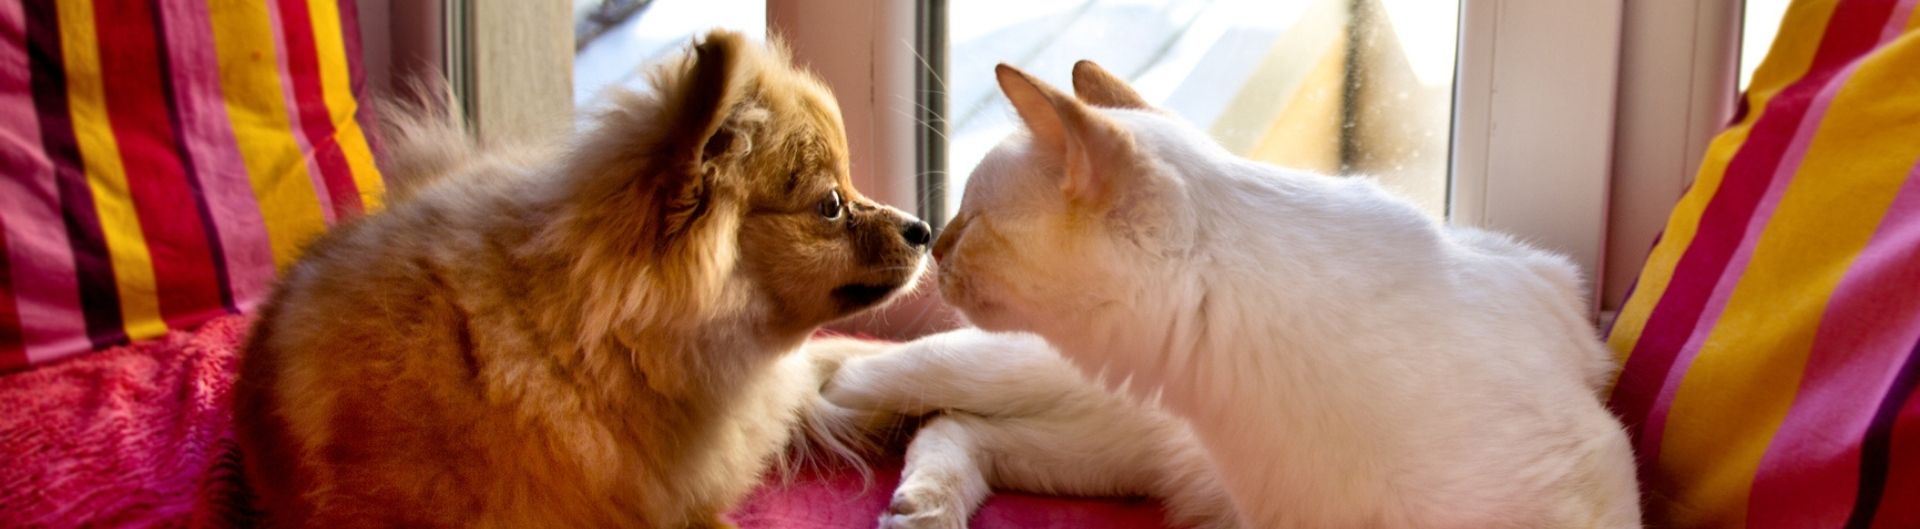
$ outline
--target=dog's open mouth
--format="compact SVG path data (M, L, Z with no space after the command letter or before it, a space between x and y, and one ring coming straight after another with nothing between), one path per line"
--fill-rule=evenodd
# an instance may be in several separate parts
M874 284L868 283L852 283L835 288L832 292L833 297L839 302L845 310L854 310L870 306L886 298L900 287L901 283Z

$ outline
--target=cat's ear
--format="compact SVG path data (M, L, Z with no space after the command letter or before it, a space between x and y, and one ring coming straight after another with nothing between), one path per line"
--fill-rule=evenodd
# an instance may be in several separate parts
M1090 60L1081 60L1074 65L1072 81L1075 94L1080 99L1089 104L1102 107L1141 110L1152 110L1151 106L1124 81Z
M1102 202L1114 188L1116 178L1125 177L1136 159L1132 135L1116 123L1075 97L1069 96L1016 68L1001 63L995 70L999 83L1040 147L1059 154L1064 162L1064 174L1059 186L1070 201L1082 202Z
M1044 147L1056 152L1065 148L1065 129L1058 112L1054 107L1053 101L1061 96L1056 89L1014 67L1003 63L996 66L996 78L1003 92L1037 143Z

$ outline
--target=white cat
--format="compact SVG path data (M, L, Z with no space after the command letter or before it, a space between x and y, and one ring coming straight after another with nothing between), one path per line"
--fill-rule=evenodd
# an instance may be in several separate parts
M1442 226L1365 179L1336 178L1273 167L1233 156L1190 125L1145 103L1124 84L1085 60L1074 68L1076 99L1004 64L997 69L999 83L1027 128L990 152L970 178L962 207L934 247L942 296L982 329L1036 332L1084 372L1141 396L1158 395L1168 410L1187 419L1219 472L1245 527L1265 528L1628 528L1641 526L1633 457L1622 429L1597 398L1612 365L1583 314L1577 269L1562 258L1486 232ZM1051 441L1029 440L1040 451L1072 452L1072 443L1123 436L1100 421L1071 421ZM982 395L1018 399L1025 394Z

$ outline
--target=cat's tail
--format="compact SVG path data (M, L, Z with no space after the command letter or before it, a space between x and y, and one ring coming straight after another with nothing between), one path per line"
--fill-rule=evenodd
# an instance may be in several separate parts
M384 154L380 168L386 181L388 201L395 202L408 200L424 188L479 158L479 148L460 113L460 105L445 81L426 81L412 84L405 92L411 95L389 97L376 103L380 124L377 131Z

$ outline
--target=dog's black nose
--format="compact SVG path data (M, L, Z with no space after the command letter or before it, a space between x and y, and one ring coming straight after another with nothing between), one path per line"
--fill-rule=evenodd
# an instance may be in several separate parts
M914 220L905 224L901 227L903 236L905 240L909 245L917 247L923 247L930 243L932 238L932 231L930 227L925 221Z

